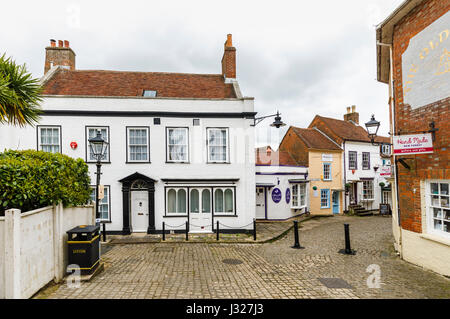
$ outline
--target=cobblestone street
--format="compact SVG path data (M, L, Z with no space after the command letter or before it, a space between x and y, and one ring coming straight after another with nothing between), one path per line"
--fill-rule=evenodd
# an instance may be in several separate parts
M361 218L357 217L338 216L326 218L314 218L301 223L300 242L306 249L292 249L294 235L292 230L282 239L267 244L193 243L158 243L111 245L111 249L104 254L105 270L89 282L83 282L80 288L70 288L64 283L50 293L44 291L34 298L137 298L275 298L287 299L308 298L450 298L450 280L400 260L393 251L391 229L391 218L375 216ZM337 252L344 247L344 223L350 223L350 228L352 248L356 250L356 255L344 255ZM380 288L368 288L367 279L371 274L365 270L372 264L380 266ZM343 279L341 288L327 288L325 278Z

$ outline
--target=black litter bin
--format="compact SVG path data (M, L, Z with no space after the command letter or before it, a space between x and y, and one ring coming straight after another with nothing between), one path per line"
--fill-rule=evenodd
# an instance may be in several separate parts
M92 274L99 264L99 245L100 241L99 234L100 227L92 225L82 225L67 231L68 237L68 261L69 265L78 265L82 275L83 274ZM68 268L68 272L70 272L76 268Z

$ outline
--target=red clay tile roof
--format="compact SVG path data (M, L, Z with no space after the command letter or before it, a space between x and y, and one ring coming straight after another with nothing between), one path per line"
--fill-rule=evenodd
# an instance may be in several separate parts
M340 120L332 118L324 117L316 114L316 117L323 121L328 127L332 131L341 138L345 140L359 141L366 142L370 142L367 131L363 127L344 120ZM389 143L390 139L387 137L378 136L375 140L377 142L384 142Z
M257 148L255 153L256 157L255 162L256 165L279 166L299 166L297 162L293 159L289 153L285 151L270 151L268 152L263 149L267 149L266 148Z
M309 148L317 149L332 150L341 150L341 148L326 137L321 133L314 129L310 128L304 129L302 128L292 127L293 131L300 137Z
M49 95L81 95L104 96L142 96L144 90L157 90L157 97L200 98L237 98L232 84L225 84L222 74L194 74L172 73L148 72L109 71L101 70L63 70L59 69L45 84L43 93Z

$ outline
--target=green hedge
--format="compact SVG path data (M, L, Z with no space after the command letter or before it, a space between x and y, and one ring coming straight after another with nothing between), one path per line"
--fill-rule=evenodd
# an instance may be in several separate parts
M0 212L12 208L17 208L22 210L23 212L62 202L64 206L79 205L87 203L90 197L90 179L88 171L88 167L82 159L74 159L66 155L32 150L18 151L8 150L0 154Z

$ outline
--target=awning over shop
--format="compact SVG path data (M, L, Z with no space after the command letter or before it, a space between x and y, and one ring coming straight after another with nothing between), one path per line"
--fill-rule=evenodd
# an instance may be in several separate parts
M311 182L309 180L301 179L289 179L289 181L288 179L289 183L307 183Z
M272 187L276 186L275 184L271 183L256 183L256 187Z

